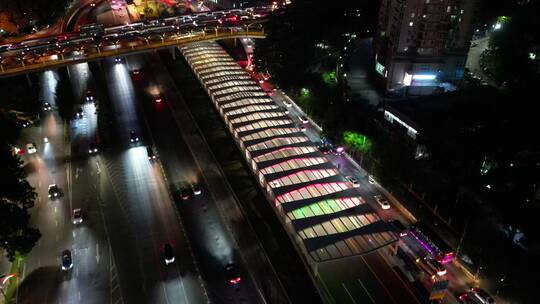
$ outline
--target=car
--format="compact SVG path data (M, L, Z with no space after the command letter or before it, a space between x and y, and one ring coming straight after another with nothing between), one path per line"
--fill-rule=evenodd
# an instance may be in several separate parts
M33 122L31 121L20 120L16 122L21 126L21 127L26 128L31 126Z
M46 102L43 104L43 109L44 111L48 111L52 110L52 105L51 107L50 103Z
M139 142L139 138L136 132L135 131L131 131L130 134L130 142L133 143Z
M33 143L29 143L27 144L26 145L26 150L28 154L33 154L37 152L37 149L35 144Z
M93 142L89 144L88 150L89 154L96 154L98 152L98 148L96 143Z
M57 184L50 184L48 188L48 197L51 198L55 198L60 196L60 190Z
M307 127L303 124L298 124L297 126L300 130L301 131L303 132L307 130Z
M79 224L83 222L83 213L81 208L77 208L72 211L72 220L73 224Z
M218 20L218 21L220 25L229 26L233 26L239 24L240 20L241 20L238 15L234 14L227 14L223 16Z
M140 70L133 70L132 72L132 76L133 75L135 76L140 75Z
M154 99L155 102L157 103L161 103L163 100L160 96L156 96Z
M407 235L408 233L408 229L401 221L397 220L389 220L388 222L395 232L399 234L400 237L403 237Z
M189 192L187 188L182 188L180 192L180 196L182 200L186 200L190 198Z
M302 123L306 124L310 122L309 121L307 117L302 115L301 115L297 117L299 118L299 119Z
M151 146L147 146L146 148L147 154L149 160L152 160L156 159L156 156L154 152L152 147Z
M357 188L360 187L360 183L359 182L355 177L351 176L346 176L346 179L350 182L352 183L353 187Z
M439 262L436 260L432 258L426 258L426 264L432 268L436 271L438 276L444 276L447 272L447 271L443 265Z
M492 296L488 294L485 290L478 288L474 287L470 289L469 294L470 298L477 301L478 302L484 304L492 304L496 303Z
M332 145L332 153L335 155L339 156L343 155L343 154L345 151L344 147L341 146L337 147L333 147Z
M120 57L115 57L115 63L121 63L121 61L122 61Z
M192 184L191 186L193 194L196 195L200 195L202 192L201 188L196 184Z
M389 203L385 198L380 195L373 196L377 202L381 207L382 209L386 210L391 208L391 207Z
M225 272L227 279L229 283L234 285L238 284L241 280L241 278L239 274L238 273L236 265L232 264L229 264L225 266Z
M76 112L76 117L78 118L82 118L84 116L84 112L82 108L79 107Z
M73 269L73 264L71 252L70 250L64 250L62 253L61 257L62 261L62 270L66 271L71 269L72 267Z
M324 154L327 155L332 153L332 147L328 145L323 145L325 146L319 146L319 150Z
M284 100L283 103L286 107L292 107L292 103L286 100Z
M375 184L375 180L373 176L374 175L369 175L368 178L368 182L371 184Z
M86 101L93 101L94 99L94 97L92 91L89 90L89 92L88 90L85 97Z
M163 250L163 254L166 266L167 265L174 262L175 262L175 258L174 253L172 246L168 243L167 242L164 246Z
M283 114L289 114L289 109L286 108L288 107L279 107L279 109L283 112L285 113Z
M476 47L478 44L476 42L472 42L471 44L471 48L474 47Z

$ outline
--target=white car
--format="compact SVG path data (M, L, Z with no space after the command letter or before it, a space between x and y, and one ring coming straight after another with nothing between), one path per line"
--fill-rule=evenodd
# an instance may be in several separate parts
M286 107L292 107L292 103L286 100L284 100L283 103Z
M28 154L33 154L37 152L37 149L34 143L30 143L26 144L26 149Z
M299 120L303 123L305 124L309 123L309 121L307 117L300 115L302 116L298 116Z
M346 179L350 182L352 183L353 187L357 188L360 187L360 183L359 182L355 177L351 176L346 176Z
M300 124L296 126L301 130L299 131L302 131L303 132L307 130L306 126L302 124Z
M76 209L74 209L72 213L72 220L73 224L79 224L83 222L83 218L82 209L78 208Z
M384 210L390 209L391 207L388 201L380 195L373 196L377 202L381 207Z

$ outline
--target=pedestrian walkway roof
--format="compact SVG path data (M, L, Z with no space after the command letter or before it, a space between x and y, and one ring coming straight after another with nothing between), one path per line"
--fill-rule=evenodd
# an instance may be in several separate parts
M181 51L203 85L233 136L267 196L281 215L287 229L292 230L301 248L313 261L318 262L366 253L396 241L396 237L388 226L364 200L353 186L307 137L287 114L283 108L275 103L259 86L219 45L213 42L205 42L180 47Z

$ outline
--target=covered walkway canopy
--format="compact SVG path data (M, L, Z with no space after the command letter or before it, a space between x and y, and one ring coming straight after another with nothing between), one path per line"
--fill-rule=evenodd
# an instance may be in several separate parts
M300 249L311 261L316 263L365 253L382 247L396 241L396 237L388 226L364 200L353 186L307 137L281 107L276 104L259 86L216 42L190 44L179 48L204 87L234 138L243 155L288 232L294 235Z

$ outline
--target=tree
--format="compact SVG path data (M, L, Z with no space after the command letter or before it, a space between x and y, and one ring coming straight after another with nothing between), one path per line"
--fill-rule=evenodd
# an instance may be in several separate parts
M0 247L6 250L9 259L13 260L17 254L27 254L39 239L41 235L38 230L29 226L29 216L28 209L33 207L36 196L37 196L33 189L26 179L26 174L22 168L22 162L18 156L12 152L12 145L16 138L17 131L13 132L2 132L0 147L0 166L2 169L2 187L0 187ZM1 130L17 130L17 128L7 129L2 128L15 124L4 115L0 116L0 126ZM12 134L7 136L5 133Z

